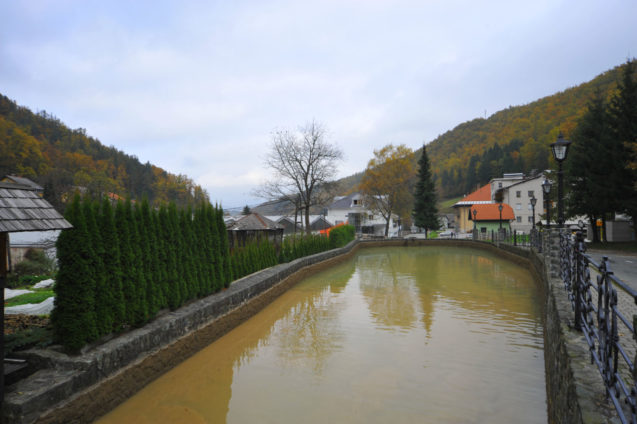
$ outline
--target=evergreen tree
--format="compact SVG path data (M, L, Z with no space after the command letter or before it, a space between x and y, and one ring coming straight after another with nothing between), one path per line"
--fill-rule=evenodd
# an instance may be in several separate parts
M218 228L216 224L216 212L214 207L210 203L206 207L206 223L210 236L208 242L209 262L211 275L210 276L212 285L211 288L211 292L219 291L222 288L224 283L223 278L223 262L221 256L221 247L219 237Z
M604 174L612 172L613 149L614 142L613 137L609 124L609 118L604 100L598 91L595 96L588 104L588 109L579 122L573 135L573 140L565 166L566 178L570 192L566 199L567 215L585 215L589 217L591 224L594 229L596 219L601 219L606 214L614 211L616 204L615 194L608 185ZM598 232L593 232L594 241L598 241Z
M133 320L134 325L139 326L143 325L148 319L148 310L146 296L146 282L144 270L144 256L141 248L142 244L140 235L139 226L133 209L131 200L127 198L125 206L126 217L129 223L131 252L133 260L136 265L133 269L133 291L134 295L133 308Z
M163 236L159 222L159 213L155 210L150 210L150 224L152 229L151 234L151 242L153 245L152 251L153 269L153 290L155 294L156 306L158 310L167 307L167 300L165 297L165 291L164 283L166 280L166 273L165 262L161 261L163 249Z
M145 300L144 315L146 320L154 316L158 309L154 288L154 274L152 256L151 230L150 213L147 200L141 204L137 203L135 206L134 216L139 238L139 243L137 249L138 262L141 273L143 276L143 280L139 282L138 290Z
M617 176L623 180L606 181L609 185L619 183L622 187L621 199L623 199L620 211L625 212L632 216L633 222L637 222L637 82L635 78L635 60L626 62L623 68L622 78L618 85L618 92L611 100L609 110L610 118L614 136L618 143L616 155L620 161L614 163L614 167L625 167L629 170L623 175ZM637 236L637 224L633 228Z
M169 251L172 249L170 239L170 232L167 208L163 204L159 210L156 221L156 229L158 236L158 243L159 249L158 253L160 274L161 274L160 285L163 300L162 307L172 307L170 301L170 279L173 274L169 274Z
M115 215L115 222L120 248L120 259L122 274L122 291L124 300L125 320L125 324L129 326L134 325L137 307L136 304L136 287L135 289L137 270L131 243L131 224L128 219L126 209L131 203L126 204L120 201L116 206Z
M225 223L223 219L223 210L220 206L216 206L216 220L219 243L222 271L223 286L228 288L233 278L230 261L230 255L227 231Z
M426 146L423 145L422 154L418 162L419 168L415 187L414 200L414 209L413 214L414 218L414 222L417 227L424 228L426 236L428 231L439 227L439 223L437 215L436 195L434 182L431 173L429 161L426 150Z
M180 307L182 303L180 275L178 275L177 252L178 247L177 242L177 236L178 226L176 210L174 204L170 204L165 217L166 222L164 229L164 236L166 241L167 255L167 265L168 303L169 307L174 310Z
M105 254L105 250L102 241L101 233L97 224L96 216L98 212L98 204L86 198L83 203L83 211L93 255L89 264L93 272L95 288L94 287L96 325L99 336L111 333L113 327L114 319L111 309L112 302L111 301L112 292L108 289L104 264L103 259Z
M95 294L94 277L90 264L93 254L88 233L81 206L79 195L76 195L66 212L65 217L75 228L62 231L57 241L57 252L59 268L54 289L56 294L55 307L51 317L56 338L68 351L77 351L88 342L97 339L97 330L94 305Z
M179 218L181 241L180 257L181 267L181 276L184 282L184 301L185 301L195 298L197 294L197 289L194 276L192 228L191 227L192 221L191 217L192 213L190 208L180 210Z
M106 286L106 291L110 293L106 300L109 304L108 308L113 318L113 327L111 330L119 330L125 321L124 299L122 289L122 273L120 259L120 250L119 245L112 207L109 199L105 197L102 202L101 212L99 221L100 231L104 248L103 258L104 266L104 272L107 277Z
M161 287L161 276L159 260L159 246L157 230L157 226L154 218L155 212L151 211L147 196L144 197L141 206L142 224L146 231L146 237L149 249L148 254L149 254L148 265L146 269L146 279L148 311L150 317L154 317L163 306L164 302Z

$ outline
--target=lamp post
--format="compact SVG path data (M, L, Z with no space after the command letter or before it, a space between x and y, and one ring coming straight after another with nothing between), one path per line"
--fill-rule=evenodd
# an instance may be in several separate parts
M499 227L500 233L502 230L502 215L503 205L500 203L498 207L499 211Z
M550 201L549 197L551 189L551 182L547 179L545 179L542 185L542 187L544 194L544 198L546 203L547 217L547 229L550 228Z
M475 209L473 210L473 214L474 230L478 229L477 228L476 223L477 210Z
M532 228L534 231L535 227L535 208L537 200L534 196L530 199L530 200L532 208Z
M556 142L555 142L550 145L554 159L558 162L558 213L557 222L559 228L563 227L565 219L564 219L563 196L563 179L562 162L566 159L569 146L571 142L564 139L562 134L560 133Z

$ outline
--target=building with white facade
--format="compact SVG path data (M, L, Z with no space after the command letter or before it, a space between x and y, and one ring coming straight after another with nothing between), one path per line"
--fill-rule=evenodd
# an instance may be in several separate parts
M530 177L526 177L521 174L504 174L502 178L495 178L490 181L492 199L496 199L497 191L502 190L502 202L511 206L514 212L515 218L511 223L511 229L520 232L529 233L533 225L533 212L531 202L532 197L536 197L535 216L535 223L539 222L539 215L544 213L544 197L542 189L542 183L545 177L543 173Z
M328 206L326 218L335 225L343 223L348 223L356 228L357 233L380 235L384 235L386 221L380 213L375 213L368 209L364 204L364 197L359 193L354 193L347 196L340 196L335 198L333 203ZM398 226L396 222L392 217L389 224L389 237L398 235Z

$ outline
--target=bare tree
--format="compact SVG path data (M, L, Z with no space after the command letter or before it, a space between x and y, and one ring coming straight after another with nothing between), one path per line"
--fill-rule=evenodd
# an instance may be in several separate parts
M310 225L309 216L311 207L328 201L331 197L330 189L332 185L329 180L335 175L337 162L343 159L343 152L336 146L331 144L326 141L327 136L325 126L312 120L297 132L292 132L288 130L280 130L273 133L270 150L265 160L265 165L273 171L273 178L265 182L259 189L259 196L273 200L285 199L294 204L296 209L304 211L306 232L310 233Z

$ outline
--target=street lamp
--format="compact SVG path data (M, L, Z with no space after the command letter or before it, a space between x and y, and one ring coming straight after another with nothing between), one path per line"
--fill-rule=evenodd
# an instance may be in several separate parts
M550 145L554 159L558 162L558 217L557 219L558 227L563 227L565 219L564 220L563 199L563 178L562 163L566 158L571 141L565 140L560 132L557 141Z
M546 203L547 217L547 228L550 228L550 201L549 197L551 189L551 182L547 179L545 179L542 185L542 187L544 194L544 198Z
M532 208L532 228L534 231L535 227L535 208L537 200L533 195L530 200Z
M477 211L474 207L473 213L474 229L475 230L477 229L476 222Z
M501 233L502 231L502 215L503 205L500 203L498 207L499 211L499 229Z

